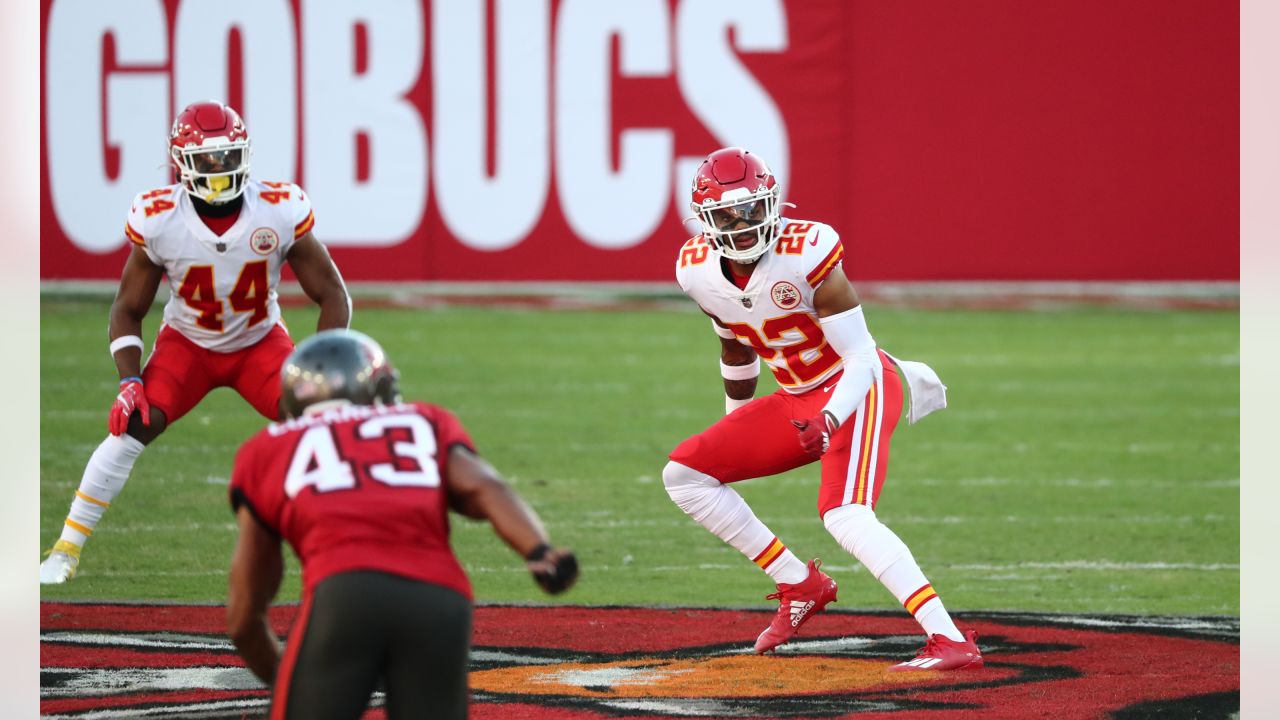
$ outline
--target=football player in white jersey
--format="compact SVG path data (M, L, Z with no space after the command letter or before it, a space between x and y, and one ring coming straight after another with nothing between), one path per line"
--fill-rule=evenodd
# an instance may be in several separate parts
M709 317L721 341L721 368L726 396L726 415L708 429L682 442L670 455L662 476L670 498L688 515L755 562L777 583L778 612L754 645L762 654L789 640L803 623L836 599L837 586L815 559L806 564L789 550L728 484L783 472L821 460L818 512L831 535L893 593L924 629L927 644L915 659L893 666L894 670L979 668L983 663L973 631L961 634L904 543L873 512L887 471L890 438L904 406L903 381L912 389L911 422L945 404L945 388L927 365L895 360L875 346L857 295L842 268L843 249L837 234L829 225L780 217L780 187L762 159L740 148L725 148L710 154L697 170L692 193L693 207L704 232L684 243L675 270L680 286ZM777 392L754 399L761 357L781 386Z
M279 419L280 368L294 346L281 320L276 294L282 265L287 262L307 296L321 307L317 330L348 327L351 308L344 281L325 248L311 232L314 221L310 201L300 187L290 183L262 182L249 178L250 138L237 111L218 102L199 102L186 107L175 119L169 138L169 155L180 182L138 194L134 201L124 231L132 246L109 317L109 347L120 377L119 391L109 413L109 434L89 459L60 536L40 568L41 584L63 583L75 576L84 544L124 485L141 450L216 387L232 387L270 421ZM142 324L164 276L168 276L171 292L150 356L143 366Z

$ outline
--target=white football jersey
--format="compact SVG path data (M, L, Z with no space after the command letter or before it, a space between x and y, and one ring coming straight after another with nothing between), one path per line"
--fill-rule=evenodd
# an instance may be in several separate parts
M841 262L844 253L837 233L827 224L782 218L776 245L759 259L745 289L740 289L724 275L719 256L711 251L703 235L689 239L681 248L676 265L676 278L683 291L699 305L702 310L732 332L739 342L753 348L769 367L782 389L799 394L819 385L843 368L842 358L827 342L813 304L814 291Z
M315 221L310 201L299 186L289 183L272 183L249 179L244 194L244 201L238 219L222 236L217 235L201 220L183 187L177 184L139 194L131 207L125 230L129 240L143 249L152 261L166 270L172 292L164 310L164 322L201 347L218 352L229 352L249 347L263 338L280 319L277 291L282 265L294 242L310 231Z

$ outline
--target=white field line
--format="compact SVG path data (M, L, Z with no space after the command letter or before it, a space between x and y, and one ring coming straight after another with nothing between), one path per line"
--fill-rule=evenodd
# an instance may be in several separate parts
M1239 571L1239 563L1209 563L1205 564L1152 562L1148 563L1100 561L1061 561L1057 562L1027 562L996 564L944 564L936 566L941 569L992 572L1002 572L1016 570L1076 570L1114 572L1156 572L1177 571L1202 572ZM696 566L662 566L644 569L656 571L671 571L684 569L717 570L730 570L743 567L737 564L700 564ZM865 568L861 564L851 565L824 564L824 569L840 572L864 572Z
M950 525L1002 523L1009 524L1027 523L1069 525L1114 524L1117 518L1089 514L1084 515L1050 516L1020 516L1012 515L999 517L983 516L899 516L885 515L883 519L886 525ZM548 527L572 529L586 528L677 527L689 525L690 521L684 518L655 520L635 520L619 519L554 522L543 520ZM1137 515L1124 517L1123 521L1128 524L1173 525L1189 525L1240 522L1237 516L1210 513L1203 515ZM799 516L768 516L767 522L778 525L798 525L818 521L815 515ZM476 525L464 525L455 529L464 531L473 530L489 531L488 526Z
M1013 569L1087 570L1100 571L1162 571L1179 570L1202 571L1239 571L1240 567L1239 563L1180 563L1154 562L1146 563L1078 560L1076 561L1042 562L1023 562L1012 564L954 564L945 566L949 569L966 570L999 571Z
M1080 410L1072 407L1051 408L1035 406L1023 407L1007 407L996 409L969 409L961 407L952 407L947 410L951 418L966 421L999 421L1028 417L1079 420ZM1168 416L1170 408L1166 406L1151 405L1099 408L1089 410L1090 420L1103 421ZM1233 418L1240 416L1239 406L1210 407L1184 408L1180 411L1185 418L1198 419Z
M1092 524L1113 524L1116 518L1088 515L990 517L986 516L885 516L887 525L955 525L977 523L1042 523L1073 525ZM639 527L672 528L692 526L686 517L675 517L667 519L614 519L608 518L544 523L550 527L575 528L601 528L605 529ZM120 525L109 528L111 533L152 533L213 531L232 532L236 529L235 523L192 523L161 523ZM1203 515L1137 515L1124 517L1124 522L1135 524L1174 524L1178 525L1238 522L1238 517L1211 513ZM769 522L781 525L816 522L816 518L810 515L769 517ZM483 534L491 532L489 525L468 523L455 526L452 531L464 533L475 532Z
M1101 444L1096 442L1060 441L1034 443L1020 442L1001 446L1012 451L1022 453L1033 453L1048 450L1079 451L1094 454L1098 452L1123 452L1133 454L1176 454L1187 450L1183 444L1172 442L1133 442L1127 443L1120 441L1109 444ZM944 452L969 451L996 443L976 443L969 441L925 441L912 444L915 452L929 451ZM1238 454L1240 450L1239 443L1208 443L1195 446L1195 453L1199 455L1210 453L1227 453Z
M1238 489L1240 485L1239 478L1224 478L1204 480L1177 480L1146 478L1050 478L975 477L971 478L918 478L906 477L894 479L898 483L915 486L962 486L971 487L994 486L1025 486L1091 488L1121 487L1130 488L1187 488L1210 489Z
M962 564L940 564L931 566L936 569L987 572L1076 570L1102 572L1240 572L1239 563L1195 563L1131 562L1075 560L1070 561ZM648 572L741 571L748 567L742 563L698 563L652 566L630 562L617 565L599 564L593 563L587 566L591 572L632 572L639 569ZM104 577L200 577L226 575L225 569L190 571L166 571L160 570L87 572L82 574ZM467 573L484 574L522 574L528 571L523 565L514 562L509 565L495 566L466 566ZM866 572L860 564L841 565L825 564L824 569L839 572Z

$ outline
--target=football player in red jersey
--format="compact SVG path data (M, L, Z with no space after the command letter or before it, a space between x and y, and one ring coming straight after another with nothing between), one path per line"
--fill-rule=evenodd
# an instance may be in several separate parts
M124 228L132 247L109 316L110 349L120 377L119 391L109 413L109 434L90 457L59 537L40 569L40 583L64 583L76 575L82 549L108 507L123 488L142 449L193 408L215 387L232 387L265 417L276 419L280 400L279 368L294 346L280 318L277 291L282 266L287 262L307 296L320 307L318 330L349 326L350 301L340 273L312 231L314 220L309 197L292 183L262 182L249 177L250 144L247 130L236 110L214 101L190 104L176 117L169 137L169 154L179 182L137 195ZM166 275L172 289L150 357L143 366L142 324Z
M552 547L538 517L477 453L465 430L450 412L434 405L399 401L396 374L379 344L359 332L340 330L320 333L301 343L282 369L284 421L272 424L245 443L236 456L230 492L240 528L229 580L228 631L247 666L273 689L271 719L360 718L378 682L385 686L387 714L392 718L465 718L467 711L467 658L471 632L471 587L449 544L448 510L491 522L496 533L525 560L535 580L550 594L572 586L579 570L573 553ZM283 658L266 616L282 576L281 539L290 543L302 565L304 599Z
M831 535L893 593L924 629L927 645L915 659L892 667L896 670L978 668L983 662L972 633L960 633L904 542L877 518L874 510L887 470L890 439L904 406L903 383L911 387L911 423L945 404L945 387L924 363L897 360L878 348L868 329L859 298L842 269L843 249L836 231L826 224L781 217L780 186L762 159L740 148L724 148L709 155L696 172L691 200L704 232L688 240L677 255L676 276L681 287L709 317L721 341L721 369L726 395L726 415L708 429L682 442L670 455L662 476L670 498L688 515L755 562L777 583L778 612L754 644L757 652L768 652L790 639L802 625L836 599L837 583L820 569L820 561L802 562L756 516L730 483L780 473L821 460L818 512ZM765 361L781 388L772 394L754 399L761 358Z

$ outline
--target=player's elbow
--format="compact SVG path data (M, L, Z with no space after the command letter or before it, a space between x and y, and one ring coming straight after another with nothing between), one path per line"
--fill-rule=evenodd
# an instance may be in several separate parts
M255 613L248 610L246 603L233 600L228 602L226 616L226 627L228 636L237 647L242 646L252 636L254 627Z
M491 522L496 522L506 515L506 510L520 506L522 502L511 487L501 479L496 477L491 477L485 479L476 490L472 500L477 512L476 517L487 519Z
M149 306L142 306L123 297L118 296L113 302L109 312L110 325L117 330L128 331L135 327L140 327L145 318Z
M340 277L334 276L314 285L311 299L323 309L332 310L347 310L350 306L350 298L346 287Z
M241 647L255 638L267 624L266 608L251 602L251 593L237 592L237 588L233 585L226 608L226 624L227 634L237 647Z
M722 343L721 352L721 362L725 364L737 366L748 365L757 361L758 356L754 349L734 341L731 343Z

